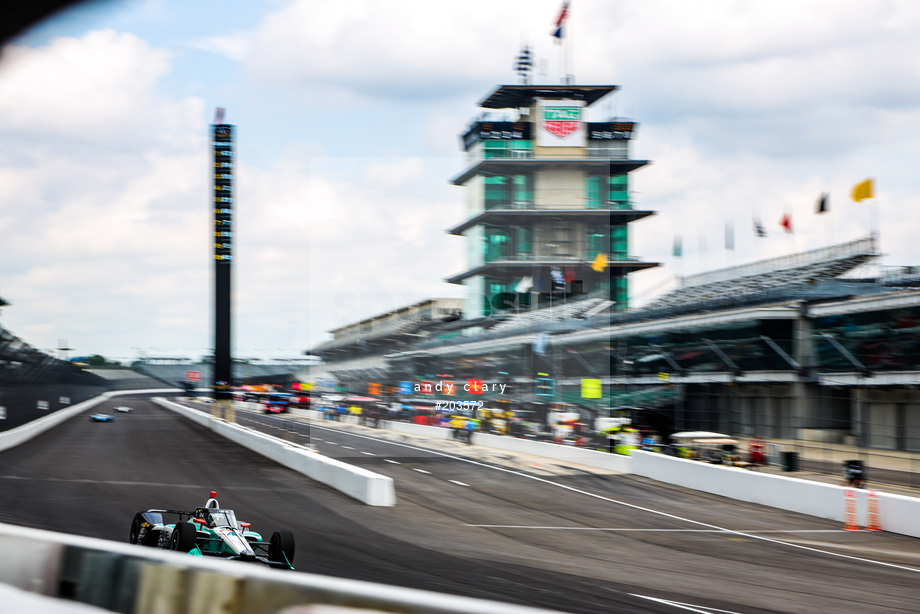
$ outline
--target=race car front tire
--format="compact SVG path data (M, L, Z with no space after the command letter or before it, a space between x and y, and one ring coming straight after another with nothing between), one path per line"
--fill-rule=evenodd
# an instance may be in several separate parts
M284 530L274 531L269 543L268 554L269 561L278 562L285 562L292 565L295 551L295 544L293 535L290 531Z
M196 543L196 528L191 523L185 522L178 522L174 527L169 544L169 549L181 552L188 552L194 548Z

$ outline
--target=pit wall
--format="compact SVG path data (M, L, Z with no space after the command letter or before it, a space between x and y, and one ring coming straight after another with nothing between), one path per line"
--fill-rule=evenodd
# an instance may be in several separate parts
M394 506L396 501L394 484L392 478L321 455L311 449L275 438L237 424L214 418L207 414L161 398L155 398L155 402L213 431L217 434L316 481L331 487L368 505L388 507Z
M631 455L633 462L631 473L659 481L730 498L841 522L841 527L846 519L846 497L848 492L856 496L857 524L861 527L870 526L869 509L870 492L878 499L878 519L881 530L920 538L920 499L899 495L860 489L854 489L797 478L760 473L746 469L710 464L638 450Z
M504 436L474 432L472 441L474 445L532 455L550 459L578 464L600 469L624 473L632 473L633 458L627 456L604 453L577 447ZM395 431L453 440L453 430L442 427L421 425L403 422L392 421L386 423L388 428Z
M869 493L873 492L877 498L878 523L882 530L920 538L920 499L906 496L859 489L848 489L840 486L791 477L762 473L746 469L710 464L639 450L628 456L503 436L474 433L473 440L475 445L516 452L589 466L595 468L636 475L695 490L839 522L843 526L847 515L846 492L854 493L856 501L856 520L859 527L870 527L869 508ZM388 429L400 432L444 439L453 438L452 429L392 421L386 423Z
M0 587L7 585L14 589L0 590L0 596L14 594L17 602L26 604L16 612L68 613L113 611L128 614L278 614L300 606L314 605L333 606L328 609L317 608L317 612L339 612L338 605L355 614L389 613L426 614L551 614L548 610L312 574L274 570L254 564L232 562L209 557L198 557L136 545L0 524ZM0 602L0 612L14 611L6 608L10 602ZM12 592L15 588L28 593Z

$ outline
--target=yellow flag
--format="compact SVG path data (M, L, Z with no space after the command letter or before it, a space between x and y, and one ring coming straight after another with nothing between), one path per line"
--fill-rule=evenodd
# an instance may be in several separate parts
M604 271L607 265L607 259L606 255L602 253L598 253L591 266L594 271L600 272Z
M871 178L854 186L852 193L852 197L854 201L859 202L866 199L870 199L874 197L873 190L873 181Z

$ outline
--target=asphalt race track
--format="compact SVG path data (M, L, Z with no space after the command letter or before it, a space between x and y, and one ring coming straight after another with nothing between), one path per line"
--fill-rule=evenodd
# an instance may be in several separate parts
M294 565L302 571L486 598L574 612L873 613L919 611L920 541L884 533L844 531L834 523L690 491L631 476L592 473L562 464L450 442L425 442L389 431L323 422L312 425L240 412L240 423L300 441L308 434L321 452L393 477L398 492L395 508L371 508L249 452L149 401L121 398L86 412L106 411L116 416L113 423L94 423L80 416L19 447L0 454L0 521L125 542L134 511L155 507L182 509L204 504L209 490L217 490L219 502L264 534L287 527L298 540ZM131 404L132 414L115 414L111 406Z

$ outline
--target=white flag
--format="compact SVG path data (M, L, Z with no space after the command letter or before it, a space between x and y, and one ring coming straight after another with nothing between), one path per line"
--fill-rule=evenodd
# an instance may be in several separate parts
M526 293L529 289L533 287L533 278L530 276L524 276L519 282L516 286L515 291L517 293Z

